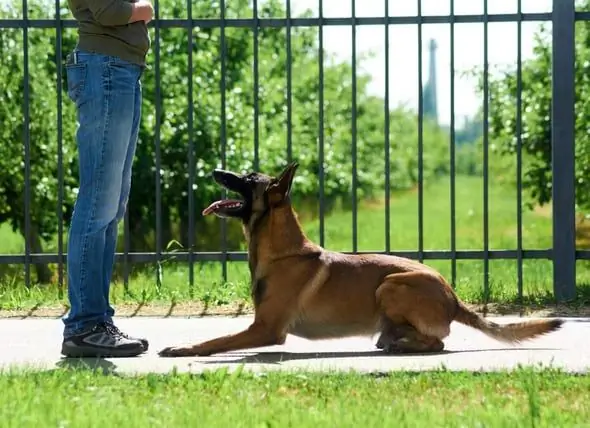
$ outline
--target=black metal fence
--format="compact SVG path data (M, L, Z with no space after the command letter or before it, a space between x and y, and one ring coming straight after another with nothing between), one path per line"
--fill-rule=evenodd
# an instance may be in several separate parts
M193 18L191 0L185 2L189 19L160 19L159 4L155 0L155 20L149 25L155 29L152 51L155 59L155 80L159 83L161 49L159 38L161 29L180 28L190 31L194 28L220 28L221 51L225 49L225 29L234 27L251 28L254 36L254 124L255 166L258 166L259 126L257 116L259 75L257 42L259 29L269 27L286 28L285 48L289 59L291 54L291 31L293 27L310 26L319 27L319 77L323 84L323 29L330 26L350 26L352 30L352 61L356 56L356 29L361 26L379 26L387 28L402 24L412 24L418 26L419 50L422 45L422 26L426 24L449 24L451 47L455 39L455 23L482 23L484 30L484 79L483 83L484 151L484 246L482 250L457 250L455 211L454 114L454 53L451 49L451 121L450 125L451 179L451 250L427 251L423 248L423 221L422 176L419 177L419 244L418 250L393 253L422 260L451 260L455 276L455 262L459 259L484 260L484 287L489 287L489 259L516 259L518 263L518 291L522 295L522 259L550 259L553 264L555 296L560 300L575 296L576 260L590 258L590 251L577 251L575 240L574 127L575 69L574 27L577 20L590 20L590 13L576 12L574 0L553 0L552 13L523 13L519 0L517 14L488 14L488 1L484 0L484 13L480 15L456 15L452 1L449 16L423 16L419 0L418 16L389 16L389 2L384 0L386 16L374 17L356 17L355 0L351 0L352 17L330 18L323 16L323 0L319 0L319 17L292 18L290 0L286 0L286 18L258 18L258 0L253 0L254 17L246 18L225 18L224 13L226 0L220 0L221 15L217 18ZM551 23L553 44L552 87L552 138L553 246L549 249L524 250L522 244L522 212L518 210L517 248L502 250L489 249L488 170L488 37L488 22L513 22L518 24L518 79L521 71L521 23L546 21ZM26 0L22 3L23 19L0 20L0 29L21 29L24 40L24 81L29 80L28 31L34 28L56 29L56 57L62 58L61 34L64 28L75 28L74 20L62 20L58 11L61 3L57 0L55 19L28 19ZM60 238L56 254L33 254L27 238L24 255L0 255L0 263L16 263L25 265L25 282L30 282L30 266L34 263L59 263L59 284L63 282L64 246ZM28 184L30 175L30 122L28 85L24 85L25 90L23 143L24 147L25 207L25 236L31 228L29 212L31 189ZM220 261L225 265L229 261L246 260L246 253L222 250L218 252L194 252L190 241L188 251L173 253L176 260L189 262L191 268L190 281L193 282L192 264L196 261ZM390 124L387 113L384 122L385 184L385 252L390 252L389 164ZM157 261L167 256L162 244L161 228L156 227L156 252L125 252L117 255L117 260L127 263ZM320 243L324 244L323 163L324 159L323 126L319 126L319 159ZM195 181L192 105L192 79L188 79L189 109L188 121L189 137L188 147L189 185ZM351 125L353 190L357 184L356 152L357 148L356 99L353 95ZM292 70L290 65L287 69L287 157L292 158L291 124L291 86ZM62 70L57 68L58 105L58 146L62 144ZM385 30L385 110L389 104L389 32ZM221 78L221 147L225 144L225 81ZM156 113L155 136L156 170L160 171L160 115ZM419 97L419 166L421 175L423 146L422 122L423 104ZM353 191L353 251L357 253L357 198ZM162 189L159 174L155 182L156 218L160 218ZM518 151L518 207L522 204L521 149L519 140ZM189 75L193 70L192 39L190 36L187 57ZM58 235L64 234L62 209L57 206L56 213L59 223ZM522 116L519 98L517 133L520 139ZM155 110L161 109L161 92L156 88ZM129 224L125 222L125 248L128 249ZM189 211L194 212L196 207L189 191ZM63 178L62 159L58 154L59 176ZM194 235L194 221L189 221L190 240ZM226 61L221 57L221 74L226 73ZM319 90L319 105L324 106L324 93ZM324 111L321 106L317 113L322 124ZM63 198L63 186L59 187L59 206ZM357 75L352 71L353 93ZM225 156L220 161L225 165Z

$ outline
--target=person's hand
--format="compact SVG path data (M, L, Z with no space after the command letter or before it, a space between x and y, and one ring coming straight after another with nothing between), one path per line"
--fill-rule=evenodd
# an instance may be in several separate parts
M140 0L132 4L132 12L131 16L129 20L130 23L139 21L143 21L147 24L152 20L154 13L153 6L149 0Z

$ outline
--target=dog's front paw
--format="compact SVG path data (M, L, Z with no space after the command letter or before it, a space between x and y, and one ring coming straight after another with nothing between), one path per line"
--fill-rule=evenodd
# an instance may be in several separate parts
M167 347L158 352L159 357L186 357L199 355L198 354L194 346L173 346L171 347Z
M403 338L403 337L396 340L389 338L380 338L376 345L377 348L382 350L385 354L400 354L405 352L405 346L409 341L407 338Z
M383 332L379 337L376 343L375 342L375 347L381 350L383 350L395 343L399 338L400 337L395 336L391 333Z
M395 343L387 343L381 348L385 354L395 355L396 354L400 354L404 353L404 349L397 344Z

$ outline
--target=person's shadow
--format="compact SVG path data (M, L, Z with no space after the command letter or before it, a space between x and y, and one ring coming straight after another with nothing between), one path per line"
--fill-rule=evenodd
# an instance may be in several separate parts
M56 368L74 371L90 371L102 373L104 375L108 375L119 376L116 370L117 366L112 362L103 358L61 358L56 364Z

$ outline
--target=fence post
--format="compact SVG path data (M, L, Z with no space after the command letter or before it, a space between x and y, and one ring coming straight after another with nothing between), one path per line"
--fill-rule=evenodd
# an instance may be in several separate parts
M574 147L575 105L575 0L553 0L552 25L553 58L552 63L552 162L553 246L553 266L554 294L557 301L562 301L574 298L576 294L575 276L576 272L575 215L575 151Z

